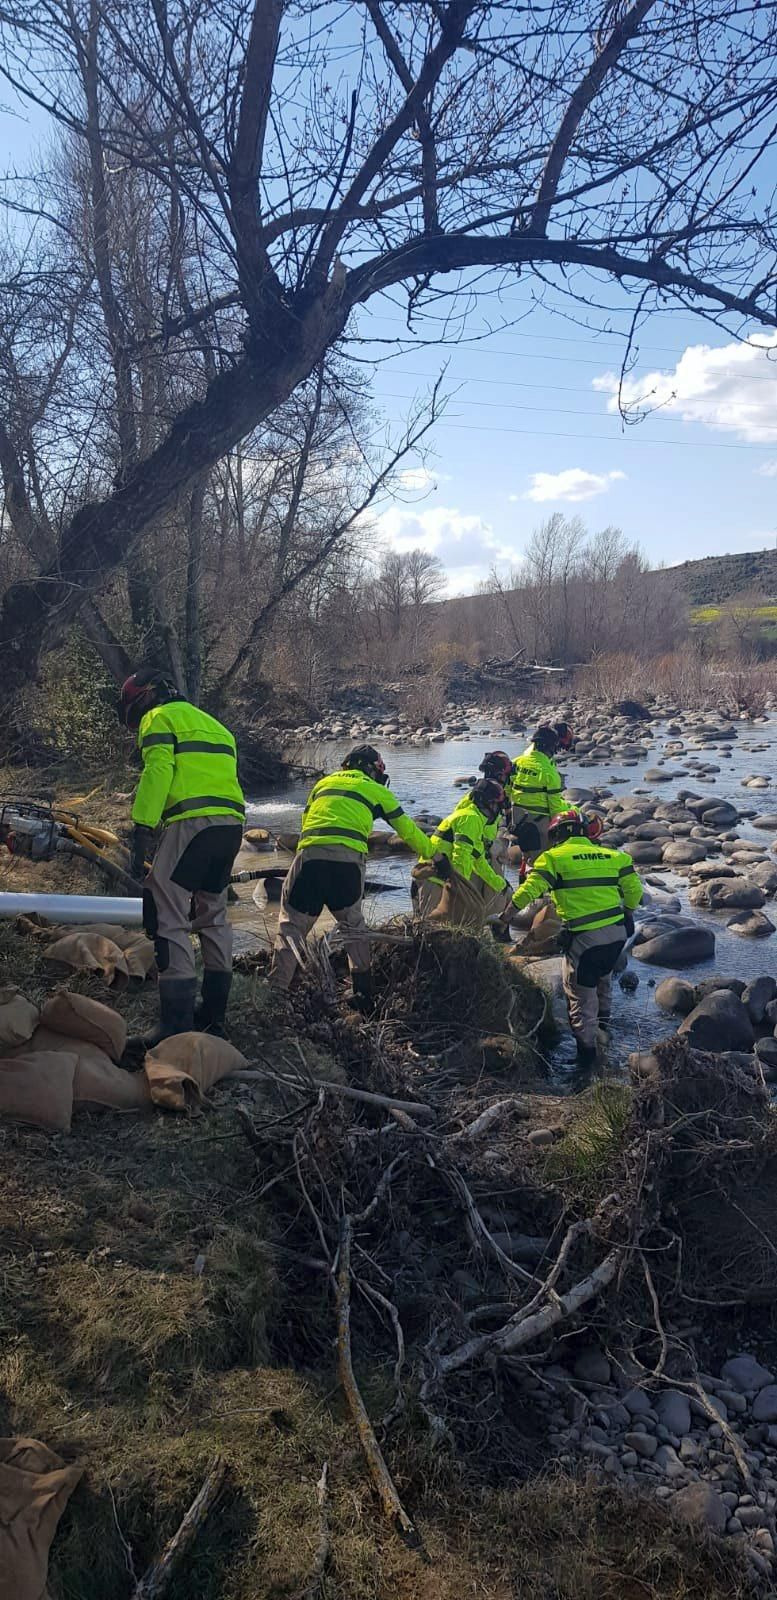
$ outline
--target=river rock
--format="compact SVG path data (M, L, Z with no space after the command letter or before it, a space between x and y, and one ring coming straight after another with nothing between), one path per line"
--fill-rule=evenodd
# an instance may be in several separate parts
M691 877L691 883L695 886L698 880L703 881L714 879L736 878L740 876L734 867L726 863L717 861L695 864Z
M609 1360L597 1346L589 1346L580 1350L576 1355L573 1368L575 1377L584 1382L600 1385L607 1385L610 1381L612 1374Z
M678 840L663 847L662 858L664 863L675 865L691 865L702 862L705 858L707 852L703 845L686 840Z
M624 844L623 848L631 857L635 864L641 865L650 864L656 864L662 861L663 847L658 841L644 841L634 840Z
M733 933L743 937L758 938L766 937L775 932L775 926L761 910L742 910L728 920L726 926Z
M673 1514L683 1522L693 1527L704 1528L715 1533L723 1533L728 1519L728 1511L721 1498L718 1490L709 1483L701 1481L684 1486L675 1494L672 1505Z
M737 1391L744 1394L755 1393L774 1382L773 1374L758 1362L756 1358L749 1353L736 1355L725 1362L721 1370L721 1377Z
M777 890L777 865L766 859L754 864L749 870L748 874L751 880L761 888L767 897L771 897Z
M690 966L714 957L715 947L715 937L712 930L698 925L675 927L633 946L632 953L635 958L653 965L672 967Z
M717 990L729 990L741 999L746 985L744 980L717 974L713 974L695 986L695 1000L697 1004L709 994Z
M655 1455L658 1448L658 1440L652 1435L647 1433L631 1432L624 1435L624 1442L629 1449L634 1451L640 1458L649 1459Z
M756 1040L755 1050L758 1060L768 1081L772 1082L777 1074L777 1038L770 1036Z
M757 815L753 819L753 826L759 829L774 831L777 827L777 814L770 813Z
M680 1391L669 1390L659 1395L655 1403L655 1409L659 1417L660 1422L674 1435L681 1436L688 1434L691 1427L691 1416L690 1403L688 1397Z
M741 996L743 1002L747 1008L751 1021L755 1024L761 1023L765 1017L767 1005L777 996L777 981L770 975L764 975L757 978L747 985Z
M759 908L765 904L765 895L758 886L742 878L714 878L698 885L690 890L689 899L691 905L713 909L746 909Z
M753 1027L745 1007L739 998L729 990L719 990L707 995L681 1023L678 1032L686 1036L693 1047L714 1052L728 1051L751 1050L754 1042Z
M762 1387L756 1395L752 1405L752 1415L755 1422L764 1423L772 1423L777 1422L777 1385L771 1383Z
M694 986L685 980L674 977L668 977L658 984L655 991L655 999L661 1009L671 1012L677 1012L685 1016L689 1014L697 1003Z

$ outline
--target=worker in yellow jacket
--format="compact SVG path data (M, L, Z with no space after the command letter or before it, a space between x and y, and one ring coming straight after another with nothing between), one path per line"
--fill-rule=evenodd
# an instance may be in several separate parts
M350 1001L359 1008L367 1006L371 998L370 943L362 908L369 837L376 821L387 822L418 855L430 858L432 851L429 839L407 815L389 787L384 761L374 746L361 745L348 752L341 769L319 780L310 791L303 814L297 853L283 885L278 927L269 981L276 987L288 990L304 958L304 944L325 906L332 912L347 949L353 987Z
M511 806L510 829L525 857L530 859L546 846L548 838L548 824L560 810L563 783L554 759L560 749L570 749L574 741L571 728L565 722L555 725L541 724L525 752L514 761L504 788Z
M505 795L500 783L483 778L436 828L431 838L432 858L430 865L418 864L413 870L413 898L419 916L458 924L479 930L489 916L499 914L509 905L511 892L508 882L491 864L490 850L505 803Z
M145 1045L196 1027L222 1035L232 976L232 938L226 915L228 882L242 840L245 804L237 773L237 755L234 737L221 723L181 697L158 672L142 668L125 681L121 693L121 713L126 726L136 731L143 769L132 809L134 828L131 873L143 886L144 927L154 941L159 975L160 1025ZM204 968L201 1004L195 1017L196 979L191 932L199 933ZM146 876L146 862L153 856L152 865Z
M564 951L562 977L569 1018L581 1065L591 1066L596 1058L598 1028L609 1024L611 1001L611 976L627 940L634 931L633 911L642 899L643 889L632 859L626 852L601 846L590 836L601 830L601 819L587 820L577 809L568 809L550 821L548 848L538 855L526 877L512 897L512 907L521 910L549 892L555 908L564 925L560 943Z

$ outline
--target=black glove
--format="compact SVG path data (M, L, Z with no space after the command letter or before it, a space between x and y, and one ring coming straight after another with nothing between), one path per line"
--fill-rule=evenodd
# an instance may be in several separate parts
M144 825L136 825L134 829L130 858L130 876L137 882L142 883L147 873L146 863L154 854L154 829Z
M433 865L435 871L435 875L445 882L452 876L452 869L450 861L446 856L442 855L434 858Z
M628 938L631 938L635 932L635 921L633 913L629 910L625 910L623 919L626 932Z

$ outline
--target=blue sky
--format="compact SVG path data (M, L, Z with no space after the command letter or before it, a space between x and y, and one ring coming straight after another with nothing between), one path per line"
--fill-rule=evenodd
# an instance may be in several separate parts
M612 390L621 362L633 301L616 285L578 279L576 290L607 307L606 311L545 292L547 305L533 307L530 284L500 285L495 278L483 280L476 298L469 291L465 338L443 349L429 340L452 303L445 301L409 336L399 296L376 298L351 326L364 339L351 347L362 360L376 357L374 395L396 434L408 412L446 366L445 390L450 397L445 414L428 438L426 460L411 467L400 495L379 509L379 533L386 545L403 550L419 544L442 558L448 572L449 593L470 593L496 563L502 570L518 562L532 529L554 511L580 515L591 530L613 522L657 564L773 546L777 538L777 338L754 328L750 345L682 309L662 309L641 329L627 397L659 408L638 425L623 426ZM44 114L8 107L0 106L0 151L10 152L8 167L24 171L47 129Z
M401 349L387 361L385 345L373 352L384 357L376 370L376 395L398 429L406 405L448 364L445 386L452 396L444 417L434 430L426 463L397 502L382 511L382 532L397 549L420 543L446 561L451 592L469 592L495 562L502 567L517 562L533 527L554 511L580 516L591 530L613 522L643 547L651 562L668 564L712 554L772 547L777 539L777 338L754 328L750 345L680 308L656 314L641 331L625 398L653 410L640 424L622 424L615 395L632 303L616 286L590 285L611 308L605 313L558 300L556 309L530 309L529 294L519 285L497 304L490 298L467 321L468 340L446 351L424 346L422 333L412 348L399 308L386 300L362 316L361 331L386 339L404 337ZM498 316L512 324L481 340L474 336Z

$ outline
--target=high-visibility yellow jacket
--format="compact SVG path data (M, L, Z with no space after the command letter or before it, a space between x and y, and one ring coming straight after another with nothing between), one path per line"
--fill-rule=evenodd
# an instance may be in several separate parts
M489 838L488 833L492 826L476 804L467 795L451 814L439 824L431 839L432 855L445 856L459 875L468 882L473 875L480 877L494 892L506 888L506 880L493 869L488 856L489 845L494 835Z
M505 786L505 792L512 805L521 807L529 812L545 816L554 816L559 812L563 785L558 769L550 758L531 745L513 764L512 773Z
M143 763L143 770L132 811L133 823L153 828L194 817L215 816L242 823L245 816L244 797L238 780L236 746L233 735L220 722L185 700L175 700L152 708L142 718L139 726L138 741Z
M399 801L392 792L359 770L344 769L328 775L317 782L309 795L303 814L298 849L304 849L312 845L341 845L361 854L367 853L369 836L376 821L388 822L400 837L424 859L430 859L432 852L429 839L405 813Z
M568 929L577 933L622 922L625 909L632 910L642 901L643 889L631 857L623 851L604 847L578 836L574 836L538 855L528 876L513 896L513 905L521 910L549 891L555 908Z

